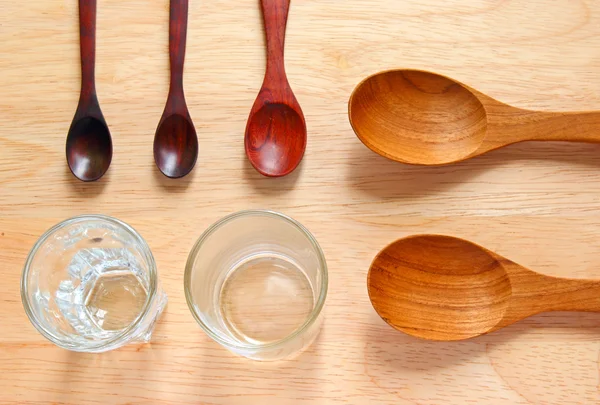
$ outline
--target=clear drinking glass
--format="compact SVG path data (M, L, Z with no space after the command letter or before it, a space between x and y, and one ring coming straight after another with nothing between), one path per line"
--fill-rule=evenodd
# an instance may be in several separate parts
M269 211L243 211L223 218L206 230L196 243L188 258L184 280L184 287L188 305L193 315L202 328L212 339L237 354L257 360L275 360L289 357L311 344L318 333L322 319L322 309L327 295L328 277L326 262L322 251L314 237L300 224L287 216Z
M111 350L132 342L148 342L155 323L165 306L167 299L159 284L156 265L152 254L146 242L133 228L119 220L101 215L84 215L65 220L45 232L33 247L26 261L21 281L21 293L23 305L31 322L42 335L55 344L69 350L85 352L101 352Z

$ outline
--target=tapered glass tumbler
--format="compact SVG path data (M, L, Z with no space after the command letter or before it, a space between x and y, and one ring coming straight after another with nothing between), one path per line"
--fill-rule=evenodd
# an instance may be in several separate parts
M282 214L270 211L253 210L236 213L222 219L206 230L193 247L187 262L184 280L185 295L191 312L203 330L214 340L234 353L256 360L277 360L291 357L301 351L313 342L318 333L323 317L322 311L327 294L328 278L326 262L320 246L308 230L298 222Z

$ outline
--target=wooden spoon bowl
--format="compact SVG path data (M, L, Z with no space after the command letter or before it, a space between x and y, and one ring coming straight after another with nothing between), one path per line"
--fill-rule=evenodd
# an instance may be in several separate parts
M72 123L67 137L66 146L66 152L68 165L72 173L79 179L83 181L93 181L98 179L104 175L109 168L112 158L112 140L106 123L102 117L98 118L91 116L86 114L81 118L75 118Z
M349 101L349 116L352 127L359 138L365 145L377 153L393 160L409 164L438 165L460 161L512 143L531 140L600 142L600 113L553 113L522 110L499 102L459 82L437 74L415 70L394 70L379 73L367 78L356 87Z
M169 114L168 110L159 123L155 136L154 143L154 156L155 162L160 171L166 176L172 178L179 178L188 174L193 168L196 162L198 154L198 143L196 131L190 117L175 113Z
M368 293L374 308L385 321L398 330L420 338L446 341L467 339L497 330L529 316L546 311L600 311L600 281L567 279L545 276L527 269L474 243L458 238L441 235L417 235L398 240L381 251L372 263L368 276Z
M246 132L248 135L245 142L246 153L250 161L257 171L266 176L273 177L283 176L293 171L299 163L306 146L306 131L303 117L300 112L286 104L275 103L261 105L257 112L253 113L248 123Z

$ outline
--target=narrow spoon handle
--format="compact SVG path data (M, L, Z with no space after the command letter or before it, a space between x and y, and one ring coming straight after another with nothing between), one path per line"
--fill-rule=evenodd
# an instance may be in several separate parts
M596 280L575 280L559 279L554 281L554 285L549 291L551 295L554 295L553 299L544 298L547 302L547 311L573 311L596 312L600 312L600 281Z
M183 94L183 74L185 54L186 44L187 24L188 16L188 0L170 0L169 38L170 68L171 73L170 86L170 92L176 94Z
M80 43L81 67L82 76L81 87L81 99L88 99L95 94L95 47L96 25L96 0L79 0Z
M290 0L261 0L261 6L265 27L267 54L267 63L265 79L274 80L280 82L285 80L284 47L287 21L290 4Z
M498 128L501 132L501 139L509 143L523 141L559 141L588 142L593 143L600 142L600 112L571 112L563 113L520 110L517 113L508 115L504 117L497 119Z
M600 280L572 279L557 278L526 271L517 276L513 275L511 280L514 302L513 308L517 311L523 311L518 318L523 318L537 313L551 311L569 311L600 312Z

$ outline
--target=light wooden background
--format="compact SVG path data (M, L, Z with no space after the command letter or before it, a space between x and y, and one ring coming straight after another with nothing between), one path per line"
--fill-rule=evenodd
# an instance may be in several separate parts
M365 148L353 134L347 118L347 100L355 85L365 76L384 69L403 67L425 69L448 75L501 100L524 108L567 111L600 109L600 0L292 0L286 48L289 79L306 116L310 141L301 167L287 179L263 179L245 161L242 137L248 112L260 86L264 67L264 42L258 0L191 1L185 80L188 104L199 134L201 156L192 175L180 181L167 180L154 167L151 141L166 98L168 79L168 0L98 0L97 85L100 102L113 136L115 154L109 173L98 183L84 184L73 179L65 163L64 140L77 103L80 80L77 5L75 0L0 1L0 392L0 403L113 404L201 404L391 404L404 405L481 404L599 404L600 314L543 314L479 339L454 343L432 343L407 337L387 326L373 311L366 293L366 272L375 254L392 240L412 233L441 232L470 239L535 270L552 275L600 278L600 145L521 143L460 164L435 168L410 167L383 159ZM234 356L205 337L189 313L183 295L183 266L194 241L207 226L228 213L247 208L270 208L291 215L309 228L319 240L328 260L331 281L324 328L315 345L292 362L256 363ZM129 222L146 238L155 255L170 302L150 346L131 346L102 355L74 354L54 347L39 335L26 318L20 302L19 278L28 250L43 231L60 220L81 213L105 213Z

